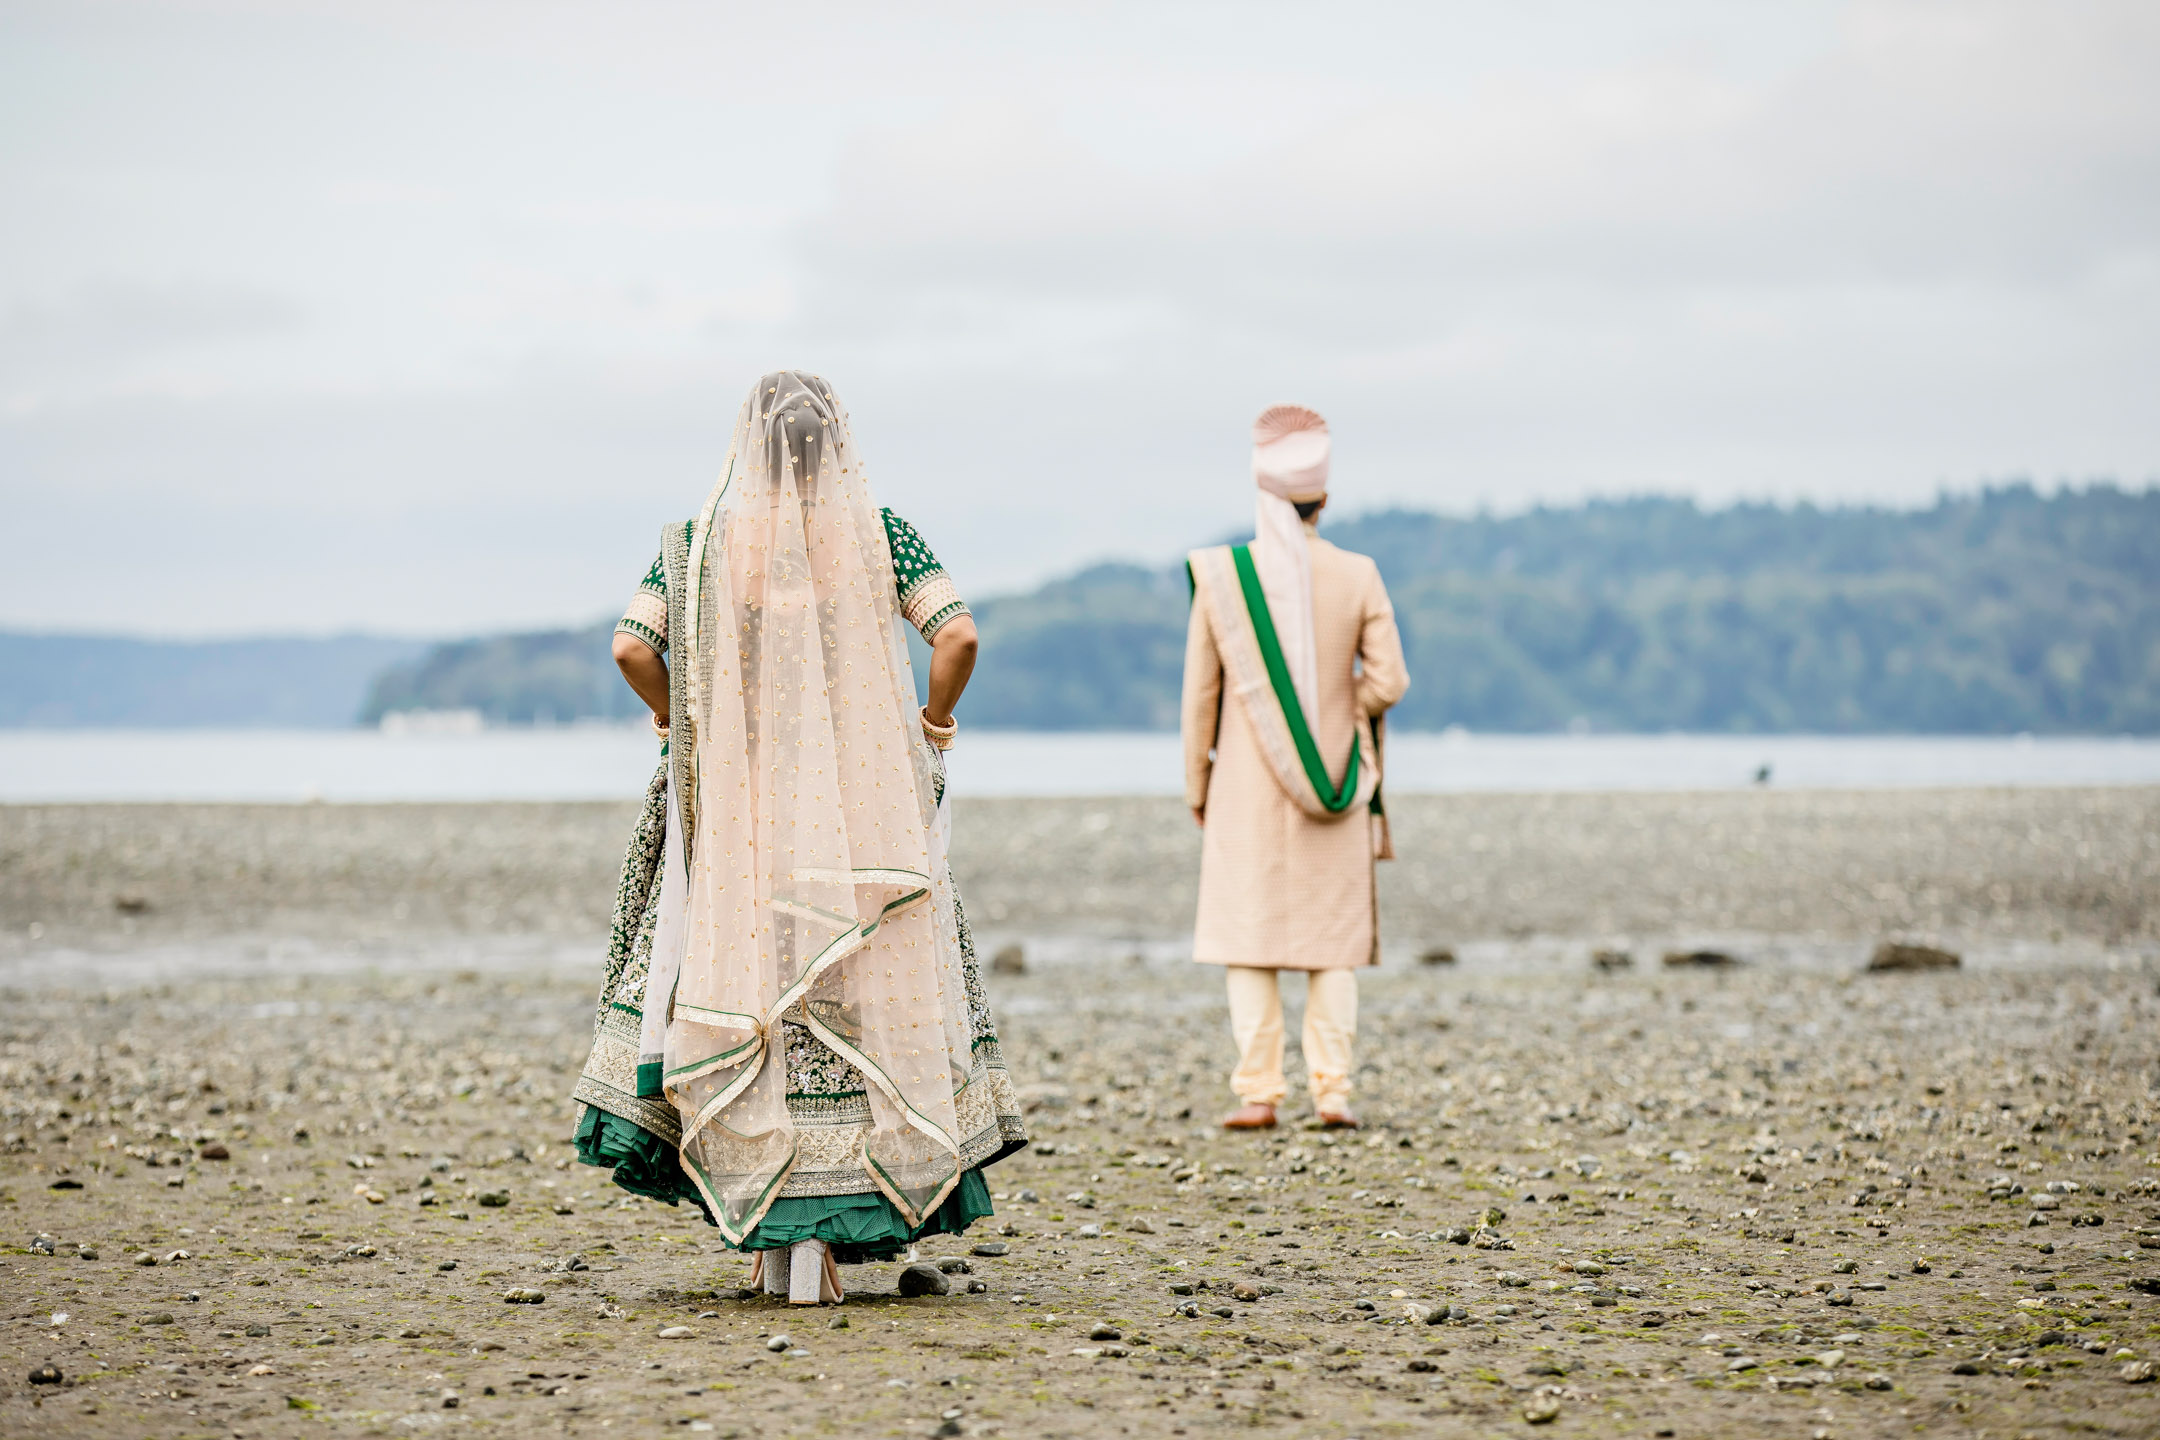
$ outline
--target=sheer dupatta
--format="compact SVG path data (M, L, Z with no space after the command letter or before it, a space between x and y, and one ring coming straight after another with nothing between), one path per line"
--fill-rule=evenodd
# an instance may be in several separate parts
M729 1241L740 1244L768 1209L796 1162L797 1144L787 1108L782 1016L801 1022L864 1075L872 1114L863 1160L874 1182L912 1226L937 1209L961 1175L955 1097L968 1081L969 1040L959 946L934 788L937 759L921 732L887 539L843 411L822 379L787 370L761 378L738 415L726 473L698 515L691 535L681 650L695 740L684 953L665 1038L665 1091L683 1117L682 1159Z

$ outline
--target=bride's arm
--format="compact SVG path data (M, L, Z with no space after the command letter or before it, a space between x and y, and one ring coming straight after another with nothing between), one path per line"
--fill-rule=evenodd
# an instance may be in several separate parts
M932 651L928 680L926 713L930 722L941 727L952 723L954 708L965 689L975 665L978 647L977 631L971 616L962 613L949 619L939 627L929 643Z
M612 655L627 683L664 725L668 717L670 705L669 674L665 660L645 641L619 629L612 639Z

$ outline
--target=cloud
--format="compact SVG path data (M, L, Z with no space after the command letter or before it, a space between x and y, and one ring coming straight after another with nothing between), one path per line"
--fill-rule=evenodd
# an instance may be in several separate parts
M2152 477L2160 468L2160 90L2160 10L2139 0L1725 3L1350 4L1004 5L769 7L203 2L17 7L1 25L0 90L37 99L0 118L0 185L17 203L0 245L0 504L60 534L143 526L138 549L236 567L233 515L274 514L309 543L306 625L462 613L454 556L478 516L510 514L539 567L491 557L485 613L556 617L619 604L611 566L704 490L743 384L776 362L823 369L849 398L882 494L920 523L969 589L1004 588L1105 554L1163 558L1245 520L1244 427L1263 404L1297 399L1336 421L1338 504L1517 505L1609 492L1906 500L2004 475ZM243 589L176 586L172 623L232 627ZM0 576L0 621L44 603L46 579ZM564 558L609 535L607 565Z
M305 326L305 307L291 296L243 286L210 282L154 283L116 278L81 285L50 301L20 300L0 312L0 353L10 368L28 371L43 367L122 364L195 346L295 334Z

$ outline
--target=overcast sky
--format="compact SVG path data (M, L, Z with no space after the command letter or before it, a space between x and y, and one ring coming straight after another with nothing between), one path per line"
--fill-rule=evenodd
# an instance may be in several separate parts
M2160 478L2160 4L2124 3L1692 3L1110 4L338 3L0 3L0 626L192 635L370 630L437 635L591 619L621 607L665 523L703 498L750 380L783 363L825 373L849 405L880 498L914 519L970 594L1019 587L1101 557L1164 559L1249 521L1248 423L1269 402L1309 403L1333 422L1337 505L1475 509L1628 493L1906 503L2000 479Z

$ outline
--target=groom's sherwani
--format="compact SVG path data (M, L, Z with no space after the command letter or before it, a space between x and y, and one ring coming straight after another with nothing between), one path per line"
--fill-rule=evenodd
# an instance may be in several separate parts
M1292 798L1262 749L1266 741L1252 713L1253 706L1277 706L1277 697L1265 688L1239 696L1227 678L1218 632L1225 608L1240 604L1237 594L1205 593L1209 572L1202 551L1194 556L1197 593L1190 620L1182 708L1187 803L1206 812L1194 954L1197 961L1239 967L1316 970L1375 964L1374 865L1378 820L1362 802L1331 818L1316 818ZM1364 772L1378 777L1372 720L1404 695L1408 681L1392 606L1374 561L1309 534L1317 685L1315 742L1331 781L1340 783L1354 734Z

